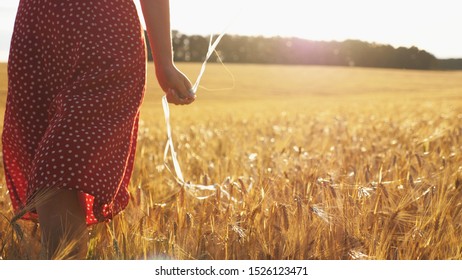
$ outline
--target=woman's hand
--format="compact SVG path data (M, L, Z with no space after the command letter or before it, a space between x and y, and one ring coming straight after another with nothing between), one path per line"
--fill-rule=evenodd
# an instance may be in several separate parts
M167 101L176 105L186 105L192 103L195 99L195 95L190 91L192 87L191 83L187 77L171 63L166 66L156 66L156 74L159 84L164 92L166 93Z

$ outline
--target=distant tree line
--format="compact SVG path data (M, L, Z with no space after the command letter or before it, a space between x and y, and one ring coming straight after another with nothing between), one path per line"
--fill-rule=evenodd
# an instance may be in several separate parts
M328 42L320 41L314 41L296 38L272 37L273 38L230 35L225 35L218 46L217 51L221 59L227 63L287 64L306 65L325 65L371 67L413 69L462 69L462 60L458 59L450 60L439 60L433 55L416 47L407 48L403 47L395 48L391 46L365 42L357 40L347 40L342 42L332 41ZM204 60L210 38L197 35L188 36L175 31L172 34L175 61L200 62ZM216 61L218 57L212 57L210 61ZM148 59L152 60L150 53Z
M444 70L462 70L462 59L439 59L436 64L435 69Z

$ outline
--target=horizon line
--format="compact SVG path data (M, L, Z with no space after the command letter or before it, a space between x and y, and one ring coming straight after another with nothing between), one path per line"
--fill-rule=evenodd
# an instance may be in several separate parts
M337 42L341 43L347 41L359 41L371 44L386 46L392 46L393 48L397 48L401 47L408 48L415 47L432 55L438 60L457 60L462 59L462 56L458 57L440 57L435 55L431 52L425 49L415 45L410 46L396 45L390 43L386 43L353 38L344 39L340 40L336 39L326 40L322 40L305 38L300 36L275 35L253 34L254 35L246 34L230 33L226 33L225 36L234 36L262 38L272 38L293 39L297 39L315 42ZM171 32L177 32L183 35L190 36L198 36L207 37L211 34L197 33L189 33L180 31L175 29ZM7 51L0 50L0 63L8 63L9 50ZM143 27L143 31L146 32L146 31ZM218 34L212 34L215 35L220 35Z

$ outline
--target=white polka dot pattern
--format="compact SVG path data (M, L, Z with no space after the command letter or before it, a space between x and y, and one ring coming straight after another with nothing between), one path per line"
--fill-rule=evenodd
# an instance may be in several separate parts
M133 167L140 106L144 96L146 71L146 54L143 35L136 9L132 0L21 0L17 14L8 63L8 91L2 139L6 180L14 209L18 211L28 202L39 189L54 187L78 190L87 211L87 224L105 221L125 208L129 200L128 185ZM30 219L37 218L35 213L27 213L23 218Z

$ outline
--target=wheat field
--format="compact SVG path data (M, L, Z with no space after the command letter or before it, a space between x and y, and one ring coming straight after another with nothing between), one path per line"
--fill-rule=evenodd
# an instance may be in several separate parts
M232 76L219 64L210 64L201 84L209 89L200 89L195 103L189 106L171 107L173 138L185 179L193 183L216 184L217 191L196 191L178 184L163 164L163 154L166 140L165 125L160 101L162 94L154 79L153 66L149 65L149 82L142 110L135 168L130 186L131 200L128 207L111 221L89 228L90 241L87 259L395 259L462 259L462 72L440 72L309 66L248 65L227 64ZM37 224L27 221L10 222L13 216L2 170L0 176L0 259L33 259L38 257L40 236ZM6 64L0 66L0 105L3 115L6 93ZM178 64L193 81L199 70L200 64Z

